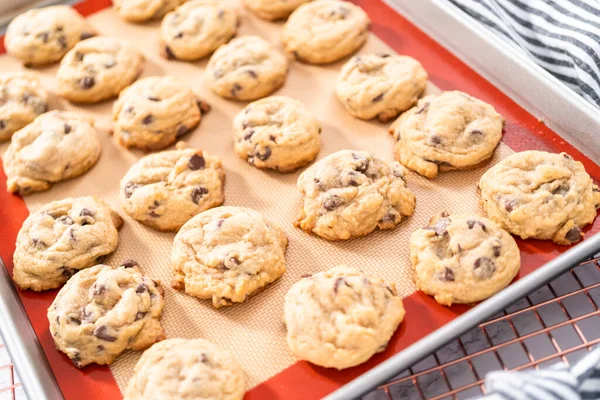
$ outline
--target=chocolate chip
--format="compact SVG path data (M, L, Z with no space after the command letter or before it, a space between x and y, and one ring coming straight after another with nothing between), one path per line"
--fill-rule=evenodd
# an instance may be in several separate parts
M440 137L436 135L432 135L434 136L430 137L429 142L430 144L437 145L441 144L442 142Z
M305 274L301 275L301 278L308 278L312 276L312 274Z
M386 213L388 214L385 214L381 221L384 222L395 222L396 220L396 215L391 213Z
M47 246L43 241L39 239L33 238L32 240L31 238L31 243L35 248L39 249L43 249L47 247Z
M73 276L78 270L66 267L67 266L62 266L60 269L62 277L63 276L69 278Z
M493 253L495 257L499 257L501 252L501 245L499 244L495 245L493 245L492 250L493 248Z
M126 268L132 268L138 266L138 263L135 261L131 259L127 259L121 263L121 267L122 266Z
M147 125L151 124L154 120L154 118L152 114L149 114L142 119L142 124Z
M139 284L135 290L135 292L139 294L144 293L147 289L147 287L143 282Z
M108 330L106 326L105 325L101 325L101 326L96 327L93 332L94 333L92 334L100 339L107 341L112 342L116 341L117 338L108 334L107 330Z
M75 52L74 56L75 56L76 61L81 62L83 60L84 56L85 55L79 52Z
M72 128L69 124L64 124L64 132L65 134L69 134L71 132Z
M378 102L382 100L384 96L384 93L382 93L372 99L372 102Z
M390 57L390 55L385 53L377 53L377 57L378 56L382 58L386 58Z
M71 322L77 325L80 325L81 323L80 319L76 318L71 316L72 317L69 317L70 322Z
M481 226L482 229L485 233L487 229L485 224L483 222L476 220L468 220L467 223L469 229L472 229L477 225Z
M257 73L253 70L248 70L247 72L252 78L257 79L258 77Z
M445 281L451 282L455 281L454 273L453 272L450 268L446 267L445 266L445 270L443 274L441 275L440 280Z
M200 200L204 195L209 193L208 189L200 186L201 187L197 187L192 190L191 195L192 201L196 204L198 204Z
M471 135L482 136L483 136L483 132L479 130L473 130L472 132L471 130Z
M451 221L447 218L440 218L433 227L434 232L435 231L436 235L440 236L444 235L447 231L447 228Z
M353 156L354 160L358 161L357 165L353 168L357 171L361 172L365 172L368 168L370 163L368 159L364 157L356 156L358 155L353 154Z
M512 212L518 203L516 200L512 199L511 200L505 201L505 202L504 206L507 212Z
M328 211L332 211L333 210L341 205L342 205L343 201L340 197L335 195L331 195L323 204L324 208Z
M83 217L94 217L95 215L96 214L92 211L86 208L83 208L80 213L80 216Z
M148 312L137 312L135 317L135 321L142 320L140 319L144 318L147 313Z
M474 266L474 274L476 278L480 280L487 279L491 278L495 271L496 267L494 261L487 257L480 257L475 261Z
M204 353L202 353L200 357L200 362L206 364L209 362L207 355Z
M79 85L84 89L89 89L95 85L95 81L94 77L85 77L81 79L80 78Z
M124 193L126 198L130 198L135 190L140 187L142 186L133 182L128 182L124 187Z
M269 137L270 141L273 141L271 142L277 143L276 138L274 135L270 135Z
M204 157L196 154L194 154L190 159L188 164L188 168L193 171L197 170L204 169L206 164Z
M77 242L77 239L75 235L75 228L71 228L69 231L69 239L74 242Z
M581 229L577 227L571 229L566 233L565 238L571 242L575 242L579 241L582 237L581 233Z
M552 191L552 194L557 195L565 196L569 191L570 189L570 185L566 183L561 183L561 185L556 188Z
M334 294L338 294L337 293L339 289L340 285L344 284L347 286L349 286L345 279L341 277L338 277L334 283L333 291L334 289Z
M217 222L217 228L221 228L225 220L223 219L219 219Z
M182 38L184 34L182 33L184 32L180 32L178 33L172 38L177 39L178 39Z
M61 223L65 225L71 225L75 222L73 220L70 216L66 215L68 216L63 216L58 218L56 221Z
M38 34L37 37L41 38L43 42L43 43L47 43L49 39L49 34L48 32L45 32Z
M0 120L0 130L2 130L6 128L6 122L4 120Z
M241 86L237 83L235 83L231 89L231 95L235 97L238 91L242 90L242 86Z
M75 353L78 355L73 356L75 357L70 358L71 362L78 368L81 368L82 366L81 362L81 358L80 358L78 353Z
M106 69L108 69L112 68L116 65L116 61L112 60L109 61L103 64Z
M217 79L223 76L223 71L220 69L216 69L215 71L214 69L213 76Z
M180 138L189 132L189 131L188 127L184 125L180 125L177 129L176 133L176 137L179 138Z
M106 289L105 285L99 284L101 285L95 285L94 288L93 295L96 296L100 295L104 293Z
M175 55L174 54L171 49L167 46L165 46L165 53L167 57L167 59L176 59Z
M420 114L424 111L426 111L429 107L430 103L428 102L426 103L424 103L422 107L418 110L417 110L415 114Z
M207 102L198 99L197 102L196 102L200 111L201 115L204 115L211 111L211 107L212 108Z
M266 146L261 154L260 149L258 150L255 149L255 155L259 160L264 161L265 161L271 156L272 152L270 148Z
M80 36L80 40L84 40L95 36L95 34L91 33L82 33Z
M154 102L158 102L162 100L161 99L153 96L149 96L148 99L149 100Z
M152 218L157 218L161 216L154 211L150 211L152 212L149 212L149 216L154 217Z
M60 45L62 49L66 49L68 47L66 39L64 35L62 35L58 37L57 40Z
M103 345L98 345L97 347L97 351L102 352L106 349L105 348Z
M244 136L244 140L249 140L255 132L256 131L252 129L248 131L247 131Z

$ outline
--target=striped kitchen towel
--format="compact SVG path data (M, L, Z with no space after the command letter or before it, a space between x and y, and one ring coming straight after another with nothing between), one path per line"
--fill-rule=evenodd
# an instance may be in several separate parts
M600 399L600 349L596 349L572 366L568 367L563 364L558 364L553 367L537 371L511 372L494 372L487 374L485 382L486 395L478 400L584 400Z
M535 62L565 84L596 106L600 108L600 0L448 0L498 35L514 45L526 54Z

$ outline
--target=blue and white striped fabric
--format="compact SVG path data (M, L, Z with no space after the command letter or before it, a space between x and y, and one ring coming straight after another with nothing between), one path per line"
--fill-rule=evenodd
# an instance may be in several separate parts
M600 108L600 0L449 0L465 12L498 35L513 44L539 65L593 104Z
M547 369L536 371L512 372L494 372L487 374L485 382L486 395L478 400L585 400L600 399L600 348L590 353L576 364L571 367L560 364Z

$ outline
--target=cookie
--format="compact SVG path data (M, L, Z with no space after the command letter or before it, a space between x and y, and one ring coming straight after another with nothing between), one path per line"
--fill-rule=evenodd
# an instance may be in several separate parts
M286 269L284 256L288 241L282 230L276 225L266 222L260 214L252 209L239 207L218 207L203 212L190 219L175 236L171 259L173 274L172 287L193 296L203 299L212 299L213 306L217 308L235 303L244 302L250 296L265 289L267 285L282 276Z
M300 6L292 13L284 26L281 39L285 50L300 61L312 64L325 64L334 62L353 53L361 47L367 39L370 28L370 21L367 15L361 8L346 1L331 0L310 2Z
M443 213L432 218L429 225L414 232L410 239L410 259L415 272L415 281L417 288L434 297L438 303L448 306L458 303L474 303L486 299L506 287L518 273L520 268L520 252L514 239L504 230L488 219L475 215L450 215Z
M282 172L290 172L311 162L315 159L320 149L321 139L320 135L321 127L319 122L300 101L282 96L273 96L253 102L244 108L234 119L234 150L243 159L255 167L273 169Z
M222 204L224 200L224 193L225 173L222 168L220 159L209 155L200 150L189 148L152 154L142 158L131 167L120 183L120 198L123 208L130 216L148 226L163 231L178 231L190 218L203 211Z
M49 107L48 102L48 94L34 75L23 73L13 73L0 76L0 141L9 140L14 132L15 132L31 122L39 115L48 111Z
M583 164L575 160L569 155L565 153L556 154L539 151L526 151L511 155L488 170L481 178L479 185L482 204L487 216L509 232L524 239L531 238L553 241L558 244L567 245L577 242L583 238L582 228L593 222L600 207L600 190L585 170Z
M78 197L51 202L38 211L30 214L25 221L18 234L13 259L14 264L13 279L21 289L31 289L37 291L47 290L60 287L76 272L96 264L98 259L114 251L118 243L118 231L123 222L120 216L110 209L103 200L93 197Z
M94 32L87 24L84 18L69 6L58 5L48 7L29 10L13 19L7 28L4 44L8 53L17 58L26 66L34 66L47 64L59 61L78 41L94 36Z
M256 15L261 18L272 21L275 20L287 18L293 11L301 5L312 0L243 0L244 5Z
M343 67L337 81L335 91L340 102L352 116L366 120L377 118L383 122L387 122L415 105L426 89L428 74L417 60L407 56L391 55L383 53L357 56L349 60Z
M126 21L135 22L142 22L154 19L162 18L165 14L173 10L187 0L113 0L113 5L118 14Z
M232 40L227 44L218 48L209 60L205 73L205 81L208 87L220 96L228 99L243 100L253 100L265 97L283 85L288 71L288 61L285 55L279 52L274 45L257 36L243 36Z
M73 49L69 51L63 59L57 72L57 83L58 93L70 101L86 103L94 103L117 96L121 90L135 81L142 71L144 63L144 56L134 48L117 39L108 37L95 37L77 43Z
M149 77L141 79L122 91L113 107L114 130L113 134L119 144L127 148L133 147L149 151L163 148L172 144L180 138L197 127L201 119L201 114L196 96L190 88L169 75L162 77Z
M293 285L285 296L284 311L284 318L287 330L287 342L292 353L297 357L323 367L342 369L352 367L363 363L377 353L385 350L389 341L404 317L405 313L401 297L397 295L393 285L387 285L382 279L368 276L357 270L346 266L339 266L307 277L305 277Z
M442 171L472 169L491 157L501 138L504 120L491 105L459 91L451 91L436 95L430 95L419 100L418 105L401 115L391 126L389 131L397 141L394 150L396 159L410 169L428 178L434 178Z
M91 120L75 112L61 111L52 111L41 115L24 128L14 133L11 142L3 158L4 168L7 178L7 191L27 195L33 192L48 190L54 183L78 176L88 171L99 159L101 152L101 145Z
M159 320L164 306L163 290L159 283L142 274L134 260L127 260L119 267L99 265L83 270L75 274L59 292L48 310L49 329L57 348L68 356L76 367L81 368L91 363L102 364L110 364L125 350L143 350L158 341L165 339L165 335Z
M183 4L174 11L167 14L163 19L161 25L161 38L165 54L169 58L192 61L211 55L219 46L226 43L235 35L239 21L238 12L233 8L216 0L193 0Z
M376 229L392 229L404 219L414 213L415 203L415 195L406 187L405 170L399 163L389 164L364 151L342 150L328 156L312 165L299 176L297 186L303 196L303 206L295 226L329 240L343 240L366 235Z
M153 345L150 349L146 350L136 365L133 374L126 389L124 399L129 400L162 399L167 400L190 399L219 400L240 400L244 397L245 381L243 370L233 355L228 351L222 349L205 339L168 339Z

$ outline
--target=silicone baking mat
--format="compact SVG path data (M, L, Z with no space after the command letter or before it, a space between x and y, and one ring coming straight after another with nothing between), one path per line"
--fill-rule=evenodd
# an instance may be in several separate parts
M168 337L204 337L232 351L244 367L248 384L247 398L317 398L329 392L463 312L467 307L444 308L415 290L411 276L407 244L409 233L427 222L431 215L442 210L453 212L479 211L475 183L490 165L515 151L534 148L556 151L565 150L584 163L591 174L600 178L600 169L421 33L379 1L356 1L372 16L374 33L360 53L397 51L418 58L431 75L430 91L460 89L493 104L507 119L504 139L491 163L474 171L445 173L432 182L410 172L407 183L417 196L416 214L393 231L376 232L364 238L341 243L332 243L309 235L293 227L300 199L295 184L299 172L286 175L256 170L233 154L231 128L232 119L245 104L224 100L212 94L201 82L206 62L185 63L160 59L158 44L158 22L139 25L126 23L117 17L107 1L85 1L76 7L102 35L116 36L135 45L148 59L142 76L172 75L185 82L213 108L198 128L185 139L188 144L221 157L227 174L225 205L251 206L282 227L291 241L286 257L288 269L283 278L246 303L214 311L209 303L177 293L168 287L170 276L169 259L173 234L156 232L133 221L120 210L118 199L118 182L130 166L142 153L125 151L116 146L109 134L111 101L92 106L76 107L55 98L54 107L78 110L94 117L103 143L103 154L97 166L81 177L57 185L49 191L21 199L1 192L0 220L3 227L2 256L10 265L16 234L29 210L34 211L49 201L66 197L93 194L103 197L127 219L121 232L119 248L106 263L115 264L127 258L135 259L147 274L166 283L166 304L163 320ZM405 299L408 316L385 351L361 366L341 372L319 368L294 360L284 341L285 330L282 320L282 303L286 290L304 274L317 272L342 263L355 266L396 284ZM323 67L292 63L286 85L276 93L301 99L316 115L323 125L323 145L319 158L343 148L367 150L388 161L392 160L393 141L382 124L356 120L345 112L333 95L333 84L343 61ZM91 398L114 398L125 385L140 354L131 352L120 357L110 368L93 366L78 371L64 355L56 351L48 331L45 311L56 293L20 293L21 297L65 397L76 398L84 391ZM520 243L523 254L523 273L532 270L561 250L552 244L529 241ZM242 22L238 35L257 34L277 44L282 24L261 21L242 9ZM56 66L35 70L48 88L53 89ZM0 56L0 72L20 70L18 63L8 56ZM597 222L592 231L600 229Z

